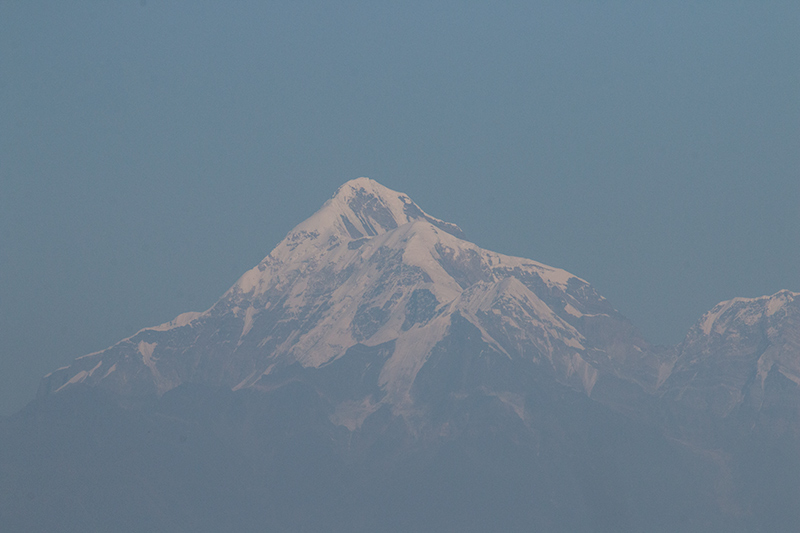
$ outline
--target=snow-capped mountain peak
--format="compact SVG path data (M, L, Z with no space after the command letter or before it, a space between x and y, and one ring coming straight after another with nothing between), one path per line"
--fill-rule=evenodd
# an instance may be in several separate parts
M420 209L408 195L391 190L371 179L363 177L346 182L334 194L315 214L299 225L290 234L303 231L305 235L314 234L327 238L334 234L351 240L377 236L414 220L426 220L432 224L458 237L463 238L463 232L455 224L444 222L429 215Z
M598 378L598 369L618 355L603 350L617 335L630 336L628 323L586 282L561 269L485 250L465 240L459 227L426 214L406 195L389 189L366 177L346 182L314 215L294 228L258 265L244 274L209 311L182 316L160 327L148 328L106 350L85 357L45 378L44 390L54 391L75 383L96 384L126 394L160 394L189 380L234 388L270 388L287 368L321 369L341 359L348 361L351 350L375 350L369 364L376 367L371 392L356 400L376 407L382 402L404 409L414 404L413 388L418 374L441 345L463 335L482 357L498 358L512 365L541 365L566 384L590 394ZM355 422L342 415L336 419L348 426Z
M782 290L770 296L763 296L756 298L744 298L740 297L721 302L703 316L697 325L705 335L722 334L730 327L740 323L751 326L760 320L785 310L786 306L794 302L796 298L800 297L800 293L796 293L786 290Z
M356 249L372 238L382 235L414 221L424 221L458 238L464 239L463 231L456 225L433 217L424 212L405 194L390 190L372 179L363 177L346 182L335 193L317 212L291 230L283 241L256 267L242 276L234 288L246 293L261 292L271 274L279 270L316 262L324 255L329 262L333 251L335 255L354 256L346 251ZM347 258L338 257L337 262Z
M781 388L780 383L800 385L800 314L800 293L783 290L772 295L753 298L736 298L719 303L702 317L689 331L683 343L678 347L679 353L670 377L665 383L665 393L669 396L690 403L709 402L714 413L725 417L744 402L753 402L757 411L772 382L774 388ZM714 400L710 403L708 389L713 390Z

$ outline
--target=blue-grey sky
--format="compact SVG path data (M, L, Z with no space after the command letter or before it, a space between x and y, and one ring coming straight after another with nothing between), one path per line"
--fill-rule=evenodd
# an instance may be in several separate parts
M800 2L281 2L137 2L0 2L0 414L16 411L34 396L39 377L73 359L189 310L204 310L297 224L315 211L344 181L364 175L409 195L428 213L458 224L479 246L556 265L590 281L654 343L678 343L692 323L720 300L800 289Z

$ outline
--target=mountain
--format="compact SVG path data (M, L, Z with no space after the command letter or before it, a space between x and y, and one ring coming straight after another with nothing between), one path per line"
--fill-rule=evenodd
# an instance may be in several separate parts
M483 365L503 369L510 394L528 386L516 377L523 373L550 374L559 381L590 395L599 378L627 373L625 361L651 351L627 321L585 281L562 270L484 250L465 240L460 228L427 215L406 195L392 191L369 179L361 178L345 183L318 212L292 230L265 259L249 271L206 312L182 314L170 323L145 329L107 349L79 359L43 379L42 393L57 392L82 383L130 396L160 395L184 383L199 383L235 389L269 389L286 374L310 368L329 373L342 366L364 365L365 378L357 390L349 387L345 395L337 398L337 420L351 429L384 404L411 417L419 406L420 395L413 391L419 372L427 373L441 347L453 342L453 332L470 335L480 362L461 379L479 381ZM659 367L638 369L638 383L651 389L657 382Z
M737 516L749 531L794 531L800 526L800 294L784 290L773 295L756 298L737 298L720 303L702 317L689 331L684 341L676 348L677 356L671 372L658 391L660 416L653 417L665 433L698 455L705 456L714 467L717 498L730 514Z
M9 530L288 531L796 531L800 520L800 296L785 290L770 297L724 301L701 318L678 347L653 347L588 282L560 269L478 248L454 225L428 215L409 198L364 177L345 183L321 209L290 232L263 261L242 276L210 309L141 331L100 352L87 355L43 378L36 401L0 425L0 523Z
M683 343L670 375L663 386L665 396L694 408L724 418L738 409L747 408L758 411L766 408L773 397L800 384L800 294L782 291L771 296L752 299L738 298L720 303L707 313L692 327Z

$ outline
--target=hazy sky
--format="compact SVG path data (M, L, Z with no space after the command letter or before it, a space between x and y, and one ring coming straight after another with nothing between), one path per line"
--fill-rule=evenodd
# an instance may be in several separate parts
M689 326L720 300L800 289L800 2L317 2L142 2L0 2L0 414L17 410L33 397L40 377L77 356L104 348L144 327L166 322L183 311L207 309L242 273L263 258L294 225L311 215L344 181L364 175L408 194L430 214L458 224L479 246L561 267L591 282L654 343L679 343Z

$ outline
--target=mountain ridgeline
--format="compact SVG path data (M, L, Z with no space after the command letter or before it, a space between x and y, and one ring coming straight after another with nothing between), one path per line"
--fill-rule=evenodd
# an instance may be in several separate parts
M410 198L364 177L345 183L319 211L291 231L263 261L242 276L208 311L182 314L169 323L145 329L100 352L87 355L43 378L37 400L0 425L0 524L26 531L222 531L538 531L549 532L796 531L800 529L800 294L784 291L768 297L725 301L704 315L676 347L653 347L589 283L560 269L478 248L455 225L427 215Z

